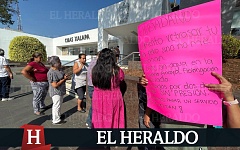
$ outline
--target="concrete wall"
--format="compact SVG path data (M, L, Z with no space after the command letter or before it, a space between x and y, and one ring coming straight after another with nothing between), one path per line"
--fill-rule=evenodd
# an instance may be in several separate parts
M55 55L58 56L61 60L66 61L72 61L76 59L78 59L78 55L70 55L72 56L67 55L63 56L65 55ZM90 63L92 58L96 56L92 56L88 55L86 57L86 62L89 63ZM73 63L69 63L72 64L73 66Z
M129 43L131 44L124 44L123 46L123 50L122 54L126 55L129 54L133 52L135 52L139 51L138 48L138 44L133 44Z
M225 59L222 65L223 72L223 76L233 84L233 88L236 90L240 90L240 71L239 73L240 67L240 59ZM126 73L131 75L140 77L142 74L142 69L141 62L139 61L130 61L128 62L129 66L128 65L129 70L126 70ZM134 70L135 71L131 73L132 70ZM137 71L138 70L140 71Z
M164 14L164 12L169 12L169 8L162 5L167 5L165 4L169 1L165 0L125 0L124 2L130 3L129 4L129 14L128 19L126 23L120 23L119 20L119 10L118 12L119 7L122 2L120 2L102 9L101 9L98 11L99 15L98 17L99 21L99 27L108 28L124 25L133 23L140 22L151 19L151 18Z
M104 38L104 29L106 28L110 28L129 24L133 23L142 22L150 19L163 14L170 12L169 1L167 0L126 0L121 2L120 2L105 8L99 10L98 13L98 50L100 50L104 47L105 47L106 42L106 38ZM124 2L125 2L129 4L129 8L127 21L123 23L120 23L121 10L119 10L120 5Z
M5 57L8 58L10 57L8 55L9 51L8 53L10 43L13 38L17 36L28 36L36 38L46 46L46 51L48 56L51 55L53 55L53 45L52 38L49 38L41 36L30 34L22 32L16 31L5 29L0 29L0 47L5 50Z
M139 128L138 120L139 118L139 108L138 91L137 85L138 81L138 77L125 76L125 80L127 87L126 91L124 95L125 108L125 112L126 128Z

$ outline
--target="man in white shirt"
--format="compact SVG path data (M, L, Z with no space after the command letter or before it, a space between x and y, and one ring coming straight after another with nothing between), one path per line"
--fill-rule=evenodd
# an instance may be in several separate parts
M14 98L9 98L9 93L10 89L11 79L13 79L13 75L8 63L5 57L4 56L4 50L0 48L0 97L2 101L6 101L11 100Z

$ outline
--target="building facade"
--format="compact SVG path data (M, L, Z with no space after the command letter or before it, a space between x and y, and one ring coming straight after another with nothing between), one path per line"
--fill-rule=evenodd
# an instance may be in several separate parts
M154 17L162 15L171 12L169 0L123 0L123 1L99 10L98 13L98 51L105 47L109 47L109 36L112 35L118 39L116 44L119 46L120 52L122 54L127 55L133 52L138 52L138 36L137 38L138 33L137 28L139 24Z
M230 34L232 27L233 29L234 22L233 15L234 15L236 19L236 8L237 10L236 0L225 0L221 0L221 8L222 12L221 16L222 32L224 34ZM197 5L209 2L210 0L180 0L180 9L182 9ZM240 18L238 17L238 20L235 21L238 21L238 23ZM239 16L240 11L239 13L238 11L238 16ZM240 0L237 0L238 1ZM238 9L239 11L239 8ZM240 24L239 25L240 27Z
M236 7L234 7L233 12L234 10L233 16L233 20L231 26L231 34L239 38L240 38L240 0L236 0Z
M79 32L72 34L54 38L50 38L11 30L7 29L0 29L0 47L6 50L6 56L8 59L8 48L11 41L14 37L19 36L31 36L37 38L46 46L47 56L57 55L64 61L70 61L76 59L79 53L84 53L88 55L87 59L91 58L91 56L96 55L97 51L107 47L112 48L119 46L120 53L126 56L127 55L133 52L138 52L138 33L137 28L139 24L150 19L161 15L166 14L171 12L169 0L124 0L120 2L99 10L98 13L98 28L90 30ZM240 0L238 0L236 5L236 0L222 1L222 19L223 33L230 33L231 27L236 30L240 29L239 17L240 9ZM208 0L180 0L180 9L190 7L202 3L210 1ZM240 35L240 32L233 32L235 33ZM237 7L232 8L235 4ZM233 25L232 22L232 17L233 18Z
M53 51L53 55L59 56L63 61L71 61L78 58L78 54L83 53L87 55L87 60L90 61L89 59L91 59L91 56L96 55L97 51L97 44L98 40L97 35L98 30L96 29L91 29L93 30L89 30L72 34L59 37L55 38L52 39L53 46L54 50Z
M4 49L5 51L5 57L9 59L8 52L9 46L12 39L17 36L28 36L36 38L41 42L43 43L46 48L47 55L48 57L54 55L59 56L62 61L64 62L68 62L78 58L78 54L81 53L85 53L87 56L88 54L87 58L90 62L89 58L90 59L92 55L96 55L97 51L97 44L98 40L97 35L97 29L94 29L76 33L59 37L55 38L51 38L35 35L17 31L6 29L0 29L0 47Z
M160 15L165 14L170 12L170 6L168 0L125 0L120 2L102 9L98 10L98 28L63 36L55 38L51 38L35 35L30 34L22 32L5 29L0 29L0 47L8 51L9 44L14 37L19 36L30 36L38 39L46 46L47 56L55 55L59 56L63 61L70 61L76 59L79 53L85 53L90 57L91 55L95 55L97 51L107 47L112 48L119 46L120 52L122 54L128 55L132 52L138 52L137 26L141 23L147 20ZM6 52L6 56L8 59L8 52Z
M4 49L5 51L5 57L8 58L9 58L8 53L9 46L11 41L14 37L21 36L28 36L36 38L46 46L47 57L48 56L54 55L53 54L53 39L51 38L35 35L22 32L12 30L8 29L1 29L0 27L0 48Z

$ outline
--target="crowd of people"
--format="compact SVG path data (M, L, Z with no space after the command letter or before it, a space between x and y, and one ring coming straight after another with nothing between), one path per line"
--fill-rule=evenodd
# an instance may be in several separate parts
M117 64L117 55L115 51L105 48L98 53L98 57L92 60L89 66L86 62L86 54L79 54L79 58L74 63L72 81L72 87L78 96L77 101L77 111L81 113L86 113L86 108L82 104L87 89L92 102L92 104L89 110L88 117L86 121L87 128L125 128L124 107L124 103L122 94L119 86L124 79L124 74L121 68ZM60 125L66 122L61 119L61 106L63 101L63 97L66 93L66 87L65 82L71 77L63 73L61 62L61 60L56 56L49 57L48 62L51 68L47 68L42 62L42 54L37 52L32 55L33 56L21 72L30 82L33 92L33 113L38 116L45 115L41 110L46 108L44 101L49 90L49 95L52 99L52 125ZM88 89L86 87L88 83Z
M93 59L89 66L86 62L86 54L79 54L79 59L74 63L73 70L73 88L78 96L77 103L77 111L81 113L85 113L87 109L81 105L87 89L88 93L92 101L86 122L88 128L125 128L125 118L123 94L121 92L120 88L121 82L124 82L124 72L117 64L117 59L116 52L108 48L104 48L98 53L97 58ZM33 113L36 115L44 115L41 110L46 108L44 101L47 95L47 90L52 100L52 122L54 125L65 123L61 118L61 106L63 101L63 97L66 93L66 89L65 82L71 77L64 73L62 69L61 60L56 56L49 57L48 62L51 68L47 68L42 62L43 55L41 53L35 52L27 64L21 72L30 82L33 93ZM211 75L221 82L218 84L205 84L205 87L211 90L221 92L223 96L223 104L226 108L226 115L223 127L230 128L240 128L240 108L238 104L238 100L235 99L232 90L232 84L222 76L212 71ZM12 100L9 96L10 83L13 78L13 74L4 56L4 50L0 49L0 96L2 101ZM146 107L140 125L149 128L151 122L150 115L152 112L151 108ZM149 84L144 74L139 80L139 82L144 88Z

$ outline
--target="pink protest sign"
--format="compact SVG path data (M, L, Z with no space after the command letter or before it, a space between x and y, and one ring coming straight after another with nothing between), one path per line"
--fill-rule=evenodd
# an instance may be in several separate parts
M204 84L209 83L219 83L215 77L211 76L211 72L222 73L222 69L221 34L221 17L220 0L213 1L175 12L154 18L139 25L138 30L138 36L139 48L143 70L149 82L147 87L148 107L149 107L170 118L179 121L203 124L216 125L222 125L222 119L221 100L218 94L210 91L204 87Z

